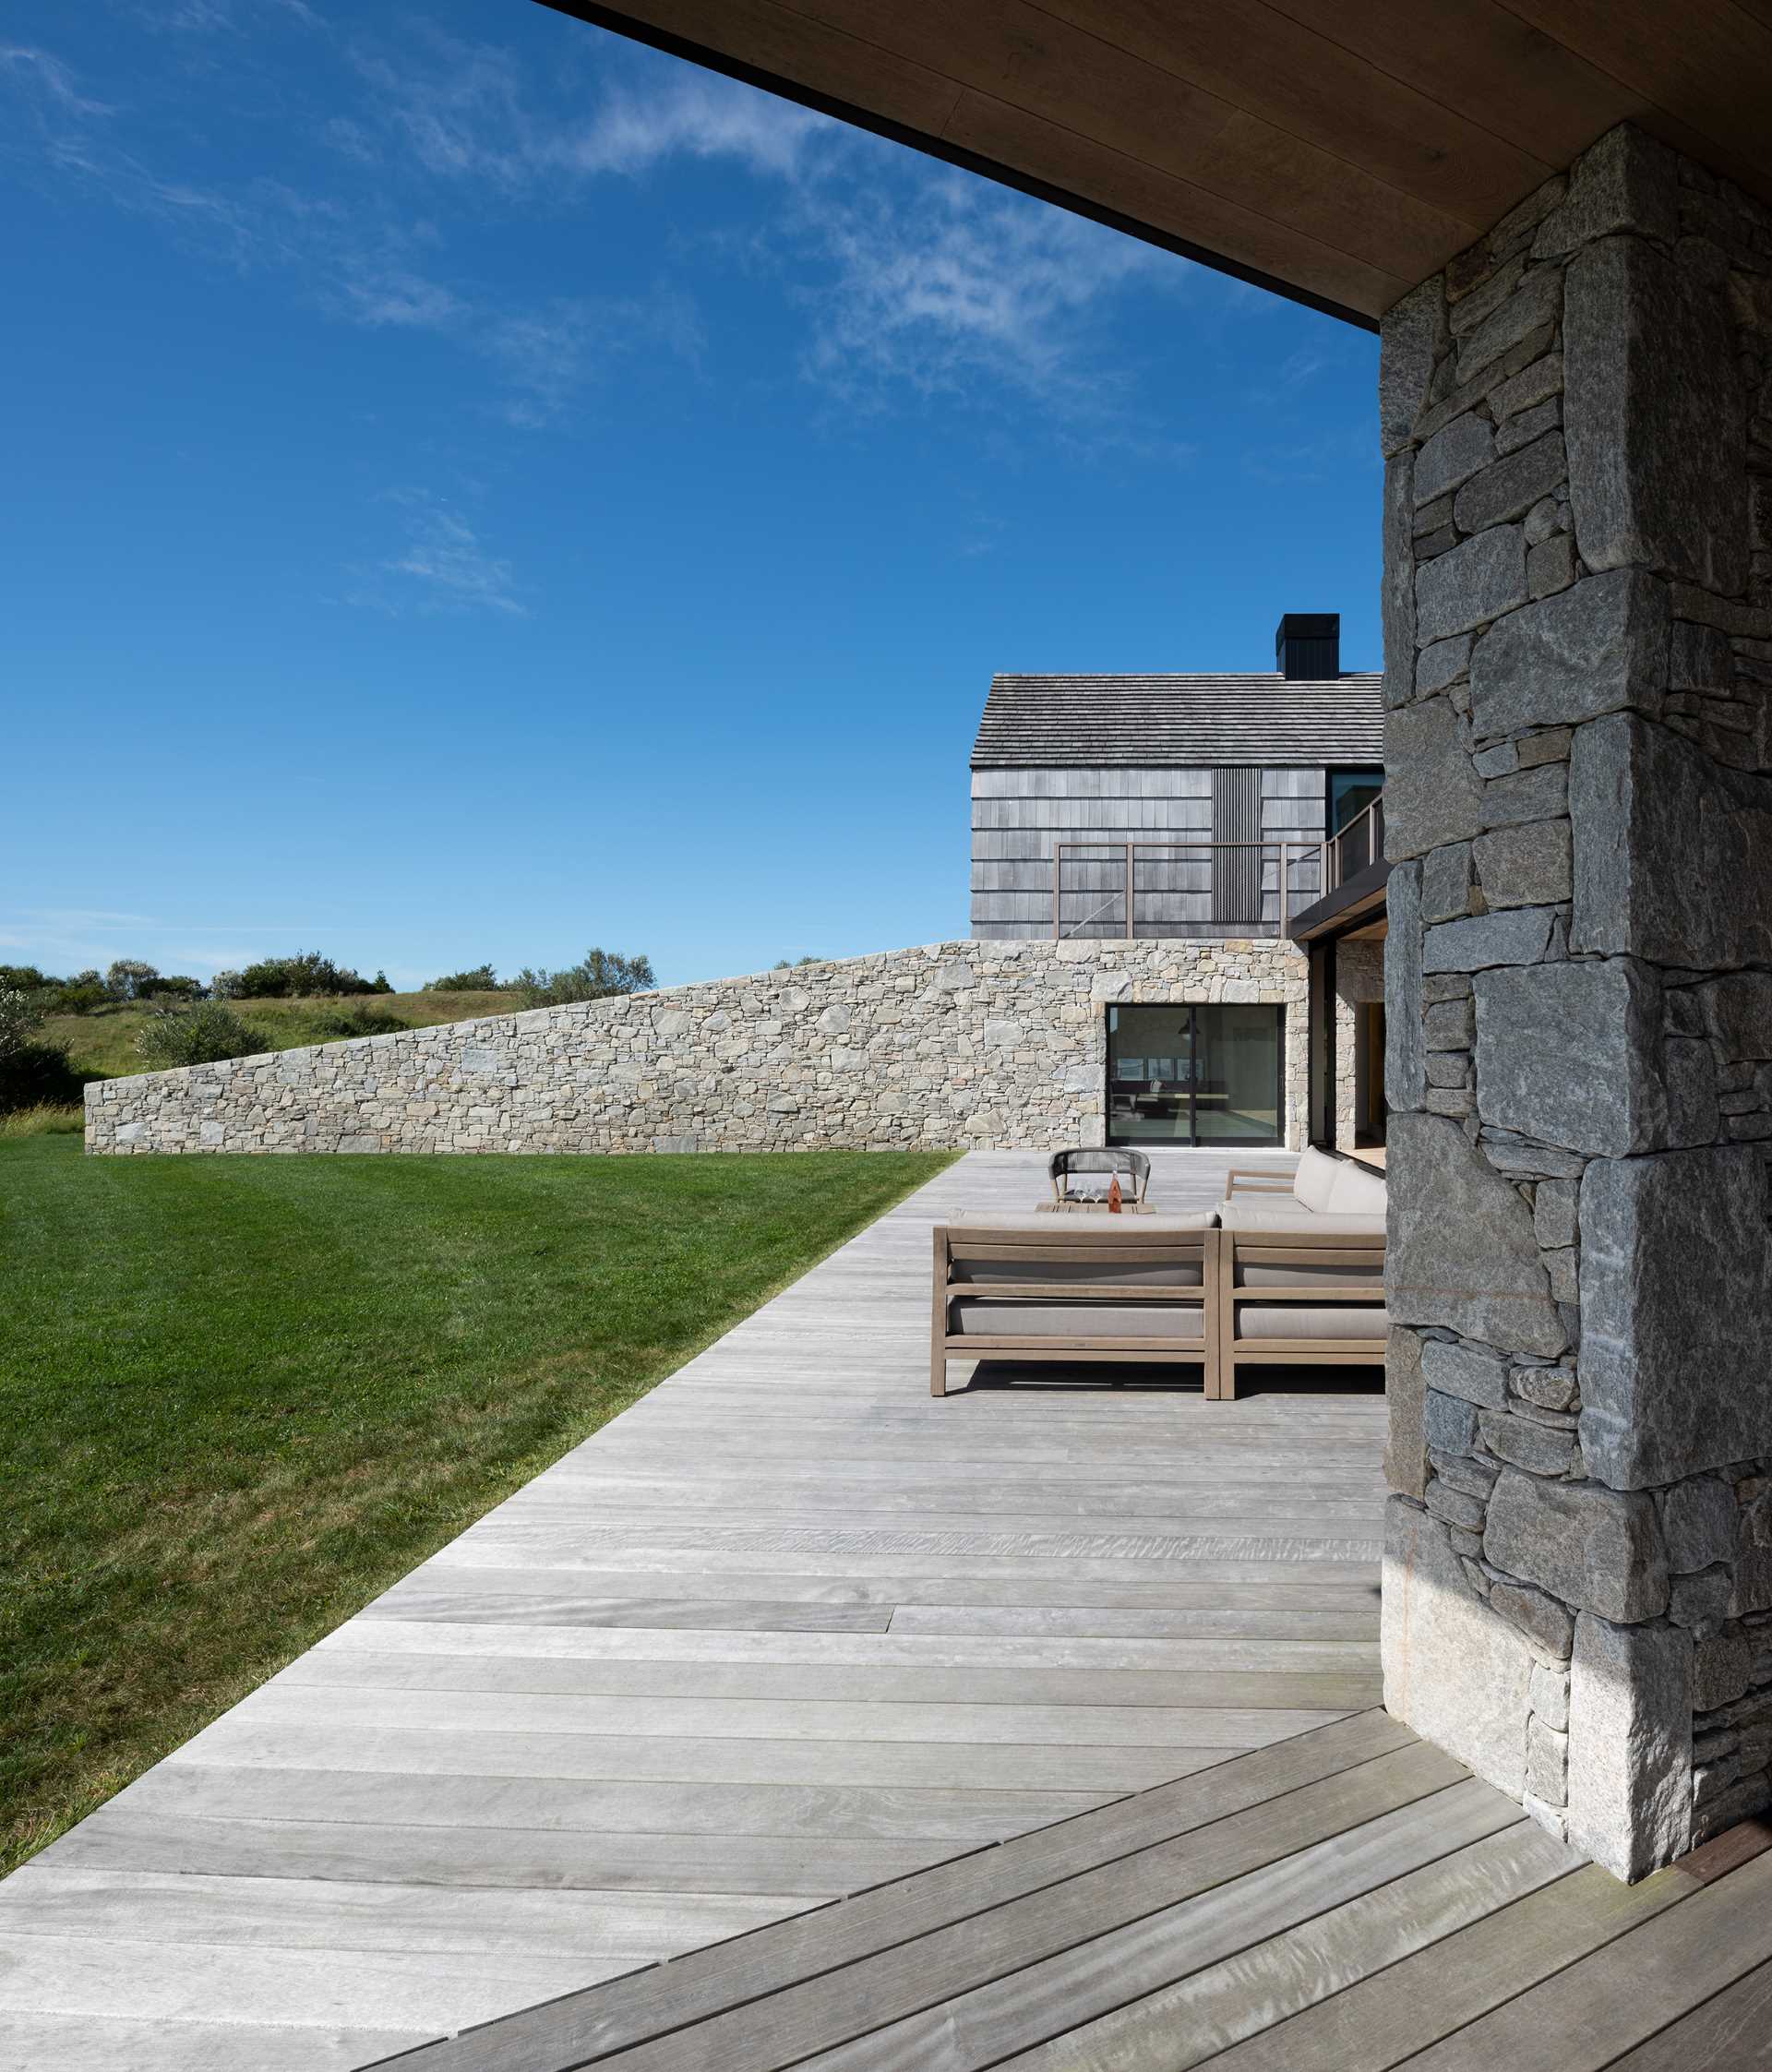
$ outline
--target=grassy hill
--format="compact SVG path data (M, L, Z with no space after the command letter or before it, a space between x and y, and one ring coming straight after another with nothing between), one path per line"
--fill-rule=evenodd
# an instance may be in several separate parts
M229 1002L244 1020L262 1033L267 1049L280 1050L337 1039L348 1035L377 1033L391 1025L417 1027L521 1010L521 1000L504 992L448 993L422 991L335 999L282 999L244 1000ZM64 1014L48 1017L38 1039L66 1046L75 1071L84 1079L125 1077L149 1069L135 1051L135 1037L152 1012L146 1004L122 1003L78 1015Z

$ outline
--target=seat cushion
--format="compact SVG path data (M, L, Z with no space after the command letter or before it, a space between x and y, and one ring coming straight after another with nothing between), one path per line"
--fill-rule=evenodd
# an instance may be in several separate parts
M1203 1313L1200 1304L1171 1304L1156 1301L1136 1303L999 1301L962 1297L950 1304L951 1335L1011 1338L1131 1337L1200 1343L1203 1338Z
M953 1277L978 1283L1083 1285L1099 1282L1107 1286L1199 1288L1203 1282L1203 1261L1179 1259L1159 1264L1134 1263L1112 1256L1083 1256L1067 1259L1044 1258L1032 1253L1024 1262L968 1257L963 1240L953 1240Z
M1382 1243L1385 1238L1385 1220L1383 1214L1313 1214L1295 1204L1272 1206L1232 1200L1220 1204L1218 1213L1222 1228L1239 1233L1290 1232L1324 1236L1334 1235Z
M1236 1268L1236 1285L1255 1288L1292 1288L1324 1282L1339 1287L1370 1283L1382 1290L1384 1268L1382 1263L1357 1265L1325 1261L1321 1264L1267 1264L1239 1260Z
M1143 1241L1168 1231L1196 1233L1216 1227L1216 1212L1208 1209L1190 1212L1173 1212L1123 1218L1087 1215L1070 1216L1045 1212L955 1211L948 1219L950 1227L969 1231L983 1228L1036 1234L1052 1240L1057 1232L1066 1244L1076 1241L1111 1243L1131 1237Z
M1339 1164L1330 1192L1327 1214L1375 1214L1382 1218L1387 1209L1387 1189L1384 1177L1355 1161L1342 1160Z
M1307 1147L1301 1154L1293 1182L1293 1192L1298 1204L1316 1214L1329 1209L1332 1192L1341 1163L1311 1147Z
M1353 1303L1315 1306L1302 1302L1273 1305L1238 1304L1237 1339L1286 1339L1384 1340L1389 1317L1383 1306Z

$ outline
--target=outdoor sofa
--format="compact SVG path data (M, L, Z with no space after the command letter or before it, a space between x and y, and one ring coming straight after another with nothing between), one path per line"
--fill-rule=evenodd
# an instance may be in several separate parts
M1388 1324L1383 1298L1386 1188L1383 1175L1359 1163L1306 1148L1290 1182L1268 1173L1231 1169L1227 1197L1219 1206L1220 1239L1217 1352L1221 1395L1234 1398L1239 1367L1262 1364L1370 1365L1384 1360Z
M930 1394L943 1395L949 1359L1162 1363L1200 1367L1208 1395L1215 1392L1216 1216L1209 1210L1173 1216L983 1216L935 1226Z
M1227 1197L1215 1210L1167 1216L964 1216L934 1228L930 1393L945 1395L947 1362L954 1358L1027 1361L1165 1363L1199 1367L1207 1397L1234 1398L1239 1368L1251 1365L1383 1365L1388 1327L1383 1298L1385 1186L1382 1176L1357 1163L1306 1150L1293 1180L1232 1169Z

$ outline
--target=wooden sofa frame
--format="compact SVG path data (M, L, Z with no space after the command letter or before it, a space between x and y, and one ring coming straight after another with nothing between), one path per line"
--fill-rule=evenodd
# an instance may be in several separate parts
M1239 1311L1243 1305L1264 1307L1300 1303L1322 1307L1343 1303L1383 1303L1383 1237L1365 1237L1342 1229L1313 1230L1304 1228L1219 1231L1216 1285L1219 1307L1216 1345L1220 1397L1235 1398L1238 1369L1242 1365L1383 1365L1387 1337L1383 1329L1363 1338L1248 1337L1239 1333ZM1312 1268L1323 1277L1299 1280L1298 1285L1238 1285L1238 1268L1254 1265L1271 1269ZM1338 1281L1330 1276L1335 1267L1379 1269L1381 1277Z
M1143 1219L1052 1217L1038 1230L991 1226L988 1222L934 1227L930 1395L945 1395L947 1363L952 1359L1200 1365L1207 1396L1218 1394L1219 1233L1215 1228L1195 1230L1155 1229ZM963 1297L1006 1302L1072 1300L1197 1303L1202 1309L1202 1337L1179 1346L1147 1337L1119 1337L1083 1332L1038 1338L951 1332L951 1304ZM955 1240L964 1258L1061 1265L1066 1262L1101 1264L1104 1254L1128 1265L1198 1257L1203 1270L1199 1286L1119 1285L1108 1280L968 1281L954 1279Z

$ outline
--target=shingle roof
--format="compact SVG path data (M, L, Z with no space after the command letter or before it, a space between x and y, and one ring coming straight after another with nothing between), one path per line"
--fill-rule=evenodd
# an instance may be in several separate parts
M1258 764L1380 763L1383 757L1383 709L1381 675L1356 672L1325 681L1291 680L1271 672L1236 674L1099 675L998 675L992 681L972 758L972 768Z

